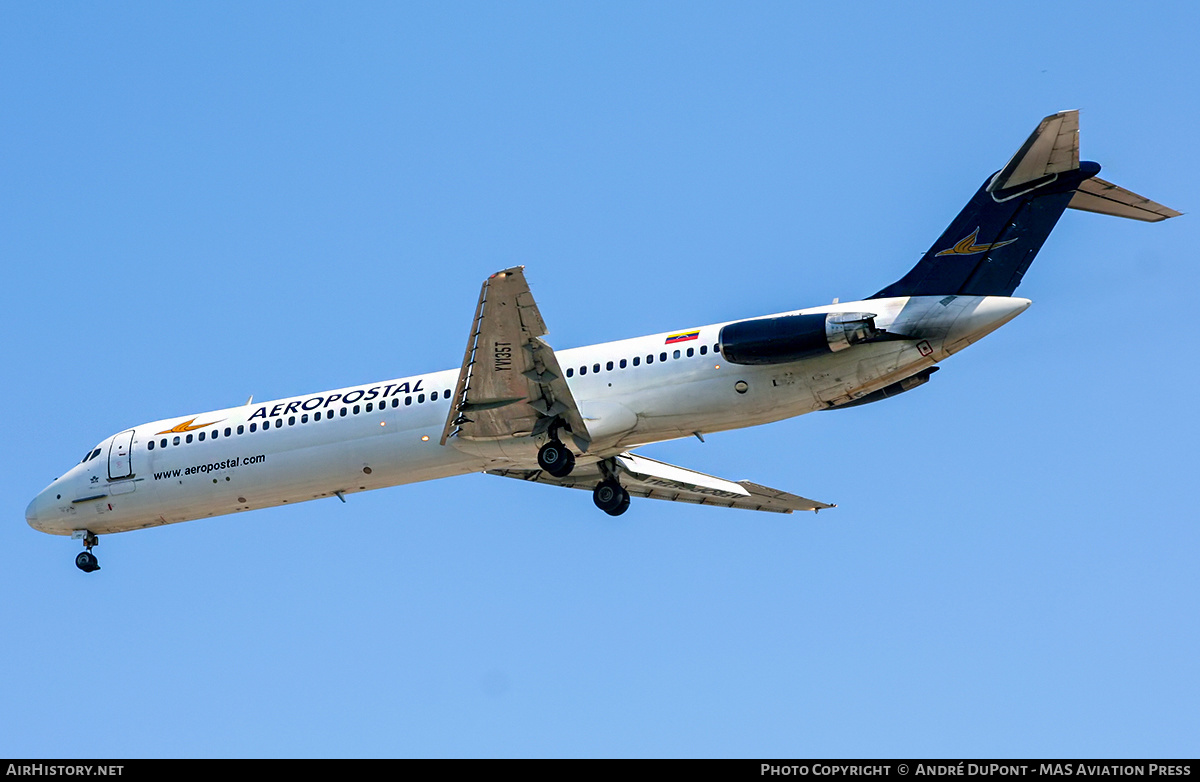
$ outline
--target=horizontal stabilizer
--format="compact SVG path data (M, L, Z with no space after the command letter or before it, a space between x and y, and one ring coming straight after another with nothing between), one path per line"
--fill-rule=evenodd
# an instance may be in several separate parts
M1099 178L1094 177L1081 183L1072 199L1068 204L1069 208L1085 211L1151 222L1156 222L1181 215L1181 213L1166 207Z

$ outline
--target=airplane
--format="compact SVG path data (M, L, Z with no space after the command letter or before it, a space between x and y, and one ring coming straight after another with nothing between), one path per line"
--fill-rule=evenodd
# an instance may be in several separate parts
M867 298L735 321L677 328L657 334L557 351L542 338L549 333L520 266L497 272L484 281L459 368L166 419L129 427L105 439L29 502L25 520L34 529L83 541L75 565L84 572L95 572L97 536L305 501L458 475L477 472L593 492L594 505L612 517L625 513L634 497L773 512L817 511L835 506L743 480L735 482L651 459L632 450L644 445L774 422L820 410L837 410L890 398L927 383L939 363L1011 321L1032 303L1013 294L1048 235L1067 208L1155 222L1181 214L1098 178L1099 164L1079 160L1077 110L1046 116L1006 165L988 178L917 264L900 279Z

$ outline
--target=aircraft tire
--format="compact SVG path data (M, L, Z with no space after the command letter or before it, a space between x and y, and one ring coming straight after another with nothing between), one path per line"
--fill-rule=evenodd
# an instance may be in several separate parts
M567 457L557 469L551 472L552 477L563 478L570 474L573 470L576 463L574 454L566 450Z
M606 511L609 515L615 517L621 515L627 511L631 503L630 497L626 491L622 490L623 498L620 504L614 509L610 511Z
M629 495L616 481L606 480L597 485L593 494L594 504L601 510L610 515L620 515L629 505Z
M81 570L89 573L99 569L98 560L90 552L84 551L77 555L75 562L76 566Z
M576 465L574 455L560 442L554 440L543 446L538 453L538 463L541 468L552 476L558 478L567 477Z

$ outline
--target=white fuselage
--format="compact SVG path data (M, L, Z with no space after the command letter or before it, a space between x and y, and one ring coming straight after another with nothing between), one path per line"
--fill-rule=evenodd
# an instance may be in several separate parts
M100 535L516 465L535 467L539 437L440 444L459 370L455 369L141 424L110 437L40 493L27 507L27 523L45 533L66 535L83 529ZM593 439L579 463L605 458L643 444L776 421L848 402L919 372L967 346L1019 314L1031 303L1021 298L948 296L881 299L828 305L789 313L871 312L882 329L911 338L858 345L835 353L785 364L750 366L728 363L716 348L723 323L701 327L696 339L665 345L666 333L554 352Z

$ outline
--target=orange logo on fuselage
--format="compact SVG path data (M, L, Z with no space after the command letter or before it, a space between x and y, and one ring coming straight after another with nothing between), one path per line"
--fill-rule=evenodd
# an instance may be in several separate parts
M958 242L951 248L938 252L935 257L949 255L967 255L980 253L1009 244L1016 241L1016 239L982 245L976 245L975 243L980 229L978 227L971 234Z
M210 426L221 421L196 425L192 425L196 419L194 418L182 423L181 423L170 429L157 433L158 435L183 433Z

